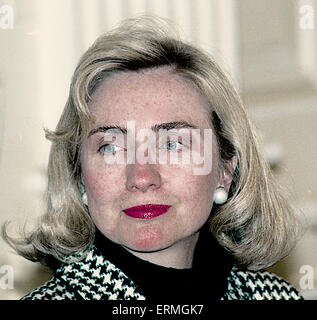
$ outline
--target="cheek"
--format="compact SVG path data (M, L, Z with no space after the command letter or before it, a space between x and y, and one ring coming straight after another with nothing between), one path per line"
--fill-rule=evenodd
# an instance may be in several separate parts
M89 165L82 168L82 178L85 185L85 189L87 193L89 210L91 216L97 228L103 232L108 237L115 240L118 229L117 225L119 216L118 213L120 206L120 196L122 191L118 182L122 171L117 168L108 168L104 166Z
M196 228L205 223L209 216L212 209L213 203L213 197L214 191L218 183L217 176L213 171L208 175L193 175L184 177L183 181L175 182L176 185L174 186L175 190L181 190L181 203L182 211L184 214L184 223L188 229L192 228L192 227Z
M190 165L176 166L172 168L166 167L165 177L168 182L170 190L177 190L181 196L183 201L189 202L202 201L203 204L211 205L214 191L218 184L219 180L218 164L216 150L214 143L213 145L211 158L210 165L208 165L210 170L203 174L199 174L195 173L195 169L199 168L200 165L192 164ZM202 170L198 172L203 173Z
M114 166L107 166L103 165L99 166L92 164L84 167L82 171L82 176L86 191L89 199L94 201L103 200L103 201L108 199L109 201L119 193L120 193L120 187L118 181L121 179L122 171Z
M168 186L168 189L172 192L177 190L177 194L179 195L181 201L187 202L194 201L198 201L205 198L207 201L211 199L212 193L217 183L216 176L212 173L208 175L195 175L187 174L185 170L172 170L168 172L169 177L167 182Z
M184 191L184 202L188 208L187 212L189 213L188 220L203 221L209 216L212 208L213 201L212 197L214 188L214 184L212 179L208 179L207 176L203 178L197 178L190 181L190 187Z

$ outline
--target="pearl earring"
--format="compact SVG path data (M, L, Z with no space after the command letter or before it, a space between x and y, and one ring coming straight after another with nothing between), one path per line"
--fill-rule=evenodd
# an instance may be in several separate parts
M88 199L87 194L85 191L82 195L82 200L85 205L88 206Z
M215 190L214 197L214 202L217 204L223 204L227 201L228 197L228 193L227 192L224 188L225 187L219 187Z
M88 206L88 199L87 194L85 190L85 188L81 181L81 179L78 184L78 185L81 195L82 200L85 205Z

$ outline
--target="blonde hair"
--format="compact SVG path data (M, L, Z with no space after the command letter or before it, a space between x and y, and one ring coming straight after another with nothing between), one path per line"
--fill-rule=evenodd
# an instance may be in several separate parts
M210 105L210 120L215 129L222 165L230 171L229 160L236 156L238 164L233 174L233 181L228 201L224 205L214 206L211 214L210 229L220 244L230 250L238 263L252 270L257 270L270 266L289 253L295 243L299 224L292 208L282 195L267 165L260 154L256 136L238 95L225 74L211 58L201 50L179 39L177 35L172 35L168 25L158 19L143 17L138 19L127 20L117 28L99 37L81 58L72 78L69 96L55 132L46 131L46 136L52 143L48 167L47 211L41 218L37 227L30 233L26 234L19 240L15 240L7 235L4 225L3 231L4 237L16 251L27 259L52 265L55 259L66 261L71 257L82 258L93 243L95 228L87 207L83 204L79 188L80 172L79 154L82 141L86 138L93 120L88 106L91 96L101 82L110 74L119 72L136 71L164 66L169 66L172 72L190 81L207 97Z

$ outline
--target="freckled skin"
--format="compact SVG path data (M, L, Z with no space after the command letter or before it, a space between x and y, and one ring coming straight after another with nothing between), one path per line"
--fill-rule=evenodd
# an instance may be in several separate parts
M212 171L206 175L193 175L193 164L107 164L98 150L103 134L98 132L84 141L81 154L82 178L87 193L91 217L99 230L111 240L123 246L141 258L158 264L182 268L190 266L194 248L197 240L199 228L206 222L211 210L214 191L219 184L219 176L216 152L216 147L213 143ZM122 73L113 76L104 81L94 94L90 109L95 119L94 128L107 125L118 125L125 128L128 121L135 121L135 131L165 122L186 121L195 125L200 129L211 128L206 116L207 102L191 84L164 68L159 68L151 71ZM167 213L150 220L142 220L129 217L121 211L126 208L147 203L164 204L172 206Z

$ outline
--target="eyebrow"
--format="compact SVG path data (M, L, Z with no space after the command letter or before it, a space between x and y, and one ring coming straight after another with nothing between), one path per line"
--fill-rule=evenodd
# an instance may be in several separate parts
M175 122L170 122L158 124L156 124L150 128L155 132L159 132L159 130L167 130L178 129L187 128L198 129L198 127L185 121L179 121ZM88 135L88 138L97 133L105 133L109 130L116 130L122 132L123 134L127 134L127 129L116 125L112 125L110 126L102 126L97 128L90 131Z
M127 129L119 126L103 126L99 127L90 131L88 135L88 138L97 133L105 133L110 130L115 130L120 131L124 134L127 134Z

